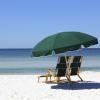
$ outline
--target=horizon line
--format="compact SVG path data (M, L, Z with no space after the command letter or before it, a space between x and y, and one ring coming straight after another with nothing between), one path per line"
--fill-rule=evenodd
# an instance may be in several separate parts
M1 49L33 49L31 48L0 48ZM84 49L100 49L100 48L94 47L90 48L81 48Z

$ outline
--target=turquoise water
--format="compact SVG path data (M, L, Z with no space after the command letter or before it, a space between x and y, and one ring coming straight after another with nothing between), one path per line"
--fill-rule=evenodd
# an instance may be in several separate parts
M31 57L31 55L32 49L0 49L0 74L13 74L11 73L16 74L16 73L19 74L32 74L45 73L49 67L50 68L55 69L57 61L57 56L53 56L43 57L35 58ZM90 48L92 49L85 49L78 51L70 52L63 54L70 55L83 55L83 60L81 68L83 72L84 71L88 70L91 71L100 71L100 49L98 48L94 48L96 49Z

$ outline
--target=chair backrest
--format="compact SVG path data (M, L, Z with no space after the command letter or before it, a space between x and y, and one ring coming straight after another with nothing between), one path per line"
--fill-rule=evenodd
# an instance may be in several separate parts
M74 56L73 59L73 61L70 65L71 71L70 75L77 75L77 74L82 62L82 56Z
M68 59L68 57L62 56L59 58L58 57L59 61L56 67L57 73L57 77L65 76L67 66L66 63L66 59Z
M74 56L73 62L77 63L81 62L82 56Z
M65 63L66 61L64 56L61 56L60 58L60 62L58 63Z

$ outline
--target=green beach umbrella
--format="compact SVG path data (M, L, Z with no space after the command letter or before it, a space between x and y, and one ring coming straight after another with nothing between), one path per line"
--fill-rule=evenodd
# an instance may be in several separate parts
M83 46L84 47L89 47L89 46L97 44L98 42L97 38L93 36L80 32L60 32L62 33L58 33L47 37L38 43L32 50L32 56L34 57L45 56L49 55L53 53L57 54L66 52L67 51L71 51L79 49Z

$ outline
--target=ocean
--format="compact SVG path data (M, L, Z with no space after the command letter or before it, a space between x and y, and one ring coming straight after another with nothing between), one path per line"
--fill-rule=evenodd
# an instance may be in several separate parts
M50 68L54 69L56 68L57 60L57 54L56 56L54 55L49 56L45 57L32 57L32 49L0 49L0 74L36 74L45 73L49 67ZM82 71L100 71L100 48L84 48L86 49L79 50L72 52L68 52L60 55L83 55L83 60L81 68Z

